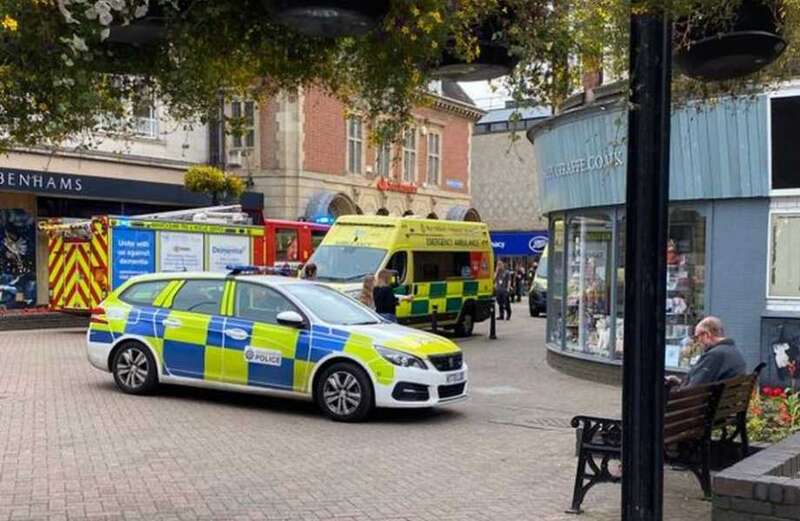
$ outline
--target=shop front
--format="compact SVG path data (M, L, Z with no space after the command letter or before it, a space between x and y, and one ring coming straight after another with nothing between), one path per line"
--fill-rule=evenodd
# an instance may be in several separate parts
M764 313L770 201L767 122L768 96L753 99L724 101L708 106L694 105L675 111L672 118L673 135L671 156L668 243L666 247L667 279L665 368L675 373L686 371L697 359L701 350L692 340L695 325L705 316L716 315L724 321L727 335L735 339L751 368L763 360L761 337L762 317ZM604 381L620 381L625 313L625 204L626 149L622 137L626 135L627 115L617 95L586 106L575 107L531 129L527 134L534 146L543 210L549 218L549 261L546 341L550 363L575 374Z
M14 309L46 304L48 300L47 286L48 274L47 235L37 230L37 221L50 218L66 218L85 219L97 215L132 215L211 205L207 196L187 192L181 185L129 179L0 167L0 309ZM263 196L259 194L244 194L243 201L251 210L259 213L263 207Z
M534 269L548 243L548 230L530 230L528 231L490 231L492 245L496 260L504 262L509 267L524 269L526 274Z

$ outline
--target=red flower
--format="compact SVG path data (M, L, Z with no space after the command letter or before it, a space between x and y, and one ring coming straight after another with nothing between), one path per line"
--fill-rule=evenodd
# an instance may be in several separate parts
M766 385L762 387L761 391L763 395L767 396L771 396L772 394L772 388Z

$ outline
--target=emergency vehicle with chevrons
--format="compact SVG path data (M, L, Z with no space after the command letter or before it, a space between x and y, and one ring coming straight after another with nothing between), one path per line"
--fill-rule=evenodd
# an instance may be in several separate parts
M357 421L366 418L374 407L428 407L460 401L467 397L467 367L458 346L446 338L387 322L369 308L335 290L319 284L293 278L246 274L247 270L237 269L228 274L203 272L142 275L128 280L93 311L87 336L89 360L93 366L112 373L119 388L126 393L140 394L152 391L161 382L313 399L328 416L339 421Z
M86 312L97 305L126 278L113 271L119 260L129 252L127 248L120 248L114 237L136 231L149 235L150 245L149 252L152 257L160 245L160 237L164 234L190 234L193 240L203 244L205 269L210 269L213 240L244 240L247 258L239 261L261 266L287 266L296 268L308 259L330 226L312 223L277 220L265 220L263 225L251 225L249 216L242 212L241 204L223 206L172 211L131 217L125 216L96 216L91 219L49 219L39 223L39 229L48 234L48 280L50 309L59 311ZM159 266L159 258L153 258L150 263L149 271L170 271L164 266Z
M310 259L317 267L317 280L354 297L360 293L365 275L375 275L385 268L395 273L394 293L413 297L399 302L396 313L399 323L422 329L431 327L435 319L438 327L453 330L458 336L471 336L474 324L489 319L492 309L494 257L487 225L483 223L400 217L353 215L338 218Z

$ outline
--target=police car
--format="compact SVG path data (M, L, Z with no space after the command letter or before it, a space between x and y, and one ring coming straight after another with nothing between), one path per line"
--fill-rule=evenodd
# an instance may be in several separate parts
M119 389L130 394L150 393L159 383L166 383L309 398L314 400L327 415L337 421L357 421L366 418L375 407L427 407L459 401L467 397L467 367L457 345L445 338L387 322L369 308L335 290L315 283L291 278L248 274L240 268L226 275L215 273L164 273L133 277L117 289L92 313L87 335L89 360L93 366L112 373Z

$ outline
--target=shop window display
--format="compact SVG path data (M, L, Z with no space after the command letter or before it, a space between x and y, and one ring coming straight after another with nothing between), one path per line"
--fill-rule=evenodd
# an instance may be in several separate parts
M547 340L551 343L560 345L562 340L563 321L562 316L562 309L564 290L564 253L565 248L564 225L563 217L552 218L550 234L551 240L548 246L548 265L549 271L548 275L547 330Z
M560 217L553 219L551 272L548 308L548 341L566 350L606 358L621 359L623 351L625 299L625 216L623 211L567 217L566 236L563 232L564 220ZM692 341L694 325L705 315L705 266L706 218L697 210L677 207L670 210L667 251L667 277L665 367L674 369L687 368L699 357L700 350ZM567 248L558 245L565 238ZM617 222L614 227L612 218L616 213Z
M693 328L703 315L705 298L705 251L706 233L705 218L694 210L673 209L670 213L669 236L667 247L667 283L665 367L687 368L700 354L699 348L692 342Z
M687 368L696 360L700 353L700 348L692 341L693 329L696 324L703 316L705 296L705 254L706 220L698 211L685 209L671 209L670 214L667 249L667 261L665 336L665 367L670 368ZM620 222L620 260L618 273L616 345L617 356L621 357L624 334L624 217Z
M608 357L611 349L610 326L611 313L610 290L612 263L612 223L609 217L604 215L572 217L567 228L568 258L567 271L566 314L564 318L565 345L568 350Z

